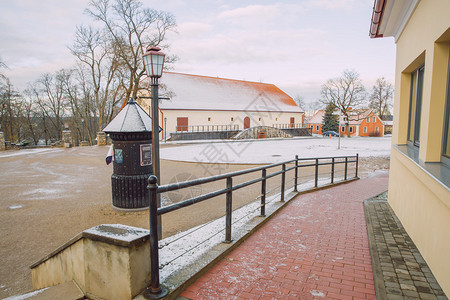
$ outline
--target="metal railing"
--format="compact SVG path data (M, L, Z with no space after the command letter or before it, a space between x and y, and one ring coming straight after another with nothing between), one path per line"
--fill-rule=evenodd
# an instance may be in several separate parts
M273 124L273 127L280 129L299 128L307 128L302 126L304 125L301 123L287 123L285 124Z
M354 175L351 179L358 177L358 167L359 157L357 153L355 156L324 157L316 158L299 158L298 155L292 160L225 174L183 182L158 186L156 176L149 176L147 189L148 188L150 192L149 219L150 219L150 246L151 268L151 283L150 292L157 296L161 288L159 280L159 252L158 243L157 220L158 216L225 194L226 196L225 237L225 243L231 243L232 221L232 211L233 191L261 182L260 207L260 216L265 217L267 179L281 175L280 190L280 201L285 202L286 178L286 173L290 171L294 170L294 192L298 192L299 168L311 167L314 168L314 187L319 188L319 166L331 166L330 179L330 183L334 185L335 173L335 165L344 164L344 181L348 181L348 165L354 163ZM226 180L225 188L212 192L207 193L184 201L159 208L157 208L157 194L164 193L218 181L219 180ZM252 173L261 171L261 176L245 182L237 184L233 184L233 178L239 176ZM281 166L281 170L268 174L267 170ZM291 168L286 166L292 164Z
M207 132L226 131L234 131L239 130L239 125L181 125L176 127L176 132Z

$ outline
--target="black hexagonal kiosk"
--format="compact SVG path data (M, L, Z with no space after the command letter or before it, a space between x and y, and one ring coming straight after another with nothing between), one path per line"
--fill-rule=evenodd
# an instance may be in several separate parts
M121 209L142 209L149 206L149 192L147 188L147 181L152 172L152 119L137 103L132 97L127 104L109 124L102 130L106 133L109 134L113 142L113 173L111 177L112 191L112 201L113 207Z

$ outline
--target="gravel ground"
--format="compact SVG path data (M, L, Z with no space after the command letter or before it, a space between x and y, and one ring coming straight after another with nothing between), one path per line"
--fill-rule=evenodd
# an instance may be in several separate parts
M148 228L148 211L129 213L115 211L111 205L111 190L110 177L112 173L112 165L107 166L104 161L108 148L94 146L68 149L41 149L9 151L0 153L0 298L32 291L30 265L44 256L83 230L102 224L113 224L117 223L144 228ZM222 216L225 211L224 197L218 197L205 202L183 209L182 213L173 212L163 216L163 236L167 236ZM247 165L192 163L161 160L161 175L163 184L197 178L251 168L256 165ZM221 181L180 193L172 192L162 197L166 204L181 201L189 195L197 195L225 187L225 182ZM360 176L367 176L376 170L389 168L389 157L365 157L360 160ZM255 199L259 193L260 185L257 184L243 189L233 195L233 208L239 207ZM268 180L268 190L275 194L280 180L278 176ZM236 179L235 183L257 177L255 175L246 175ZM311 174L304 170L301 181L311 180ZM287 175L287 185L292 187L292 176ZM161 145L161 147L183 147L178 145Z

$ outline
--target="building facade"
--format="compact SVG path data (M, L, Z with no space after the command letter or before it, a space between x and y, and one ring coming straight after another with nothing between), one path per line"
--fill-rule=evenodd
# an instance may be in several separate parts
M446 294L450 296L450 162L450 126L449 122L450 98L450 1L407 0L375 0L370 33L371 37L394 37L396 45L396 61L394 107L395 111L391 153L388 200L390 205L419 250Z
M370 109L369 109L350 112L349 119L349 124L348 128L350 136L375 137L379 137L384 136L384 124L382 120ZM340 134L347 135L347 131L344 118L342 116L340 124Z
M241 130L257 126L270 126L282 128L302 127L304 112L294 101L291 97L274 85L265 83L244 81L170 72L165 72L160 81L162 90L160 94L162 98L167 95L166 99L160 99L160 125L169 137L171 133L187 131ZM140 105L149 110L151 103L144 92L140 100ZM147 86L148 82L144 80L141 86Z

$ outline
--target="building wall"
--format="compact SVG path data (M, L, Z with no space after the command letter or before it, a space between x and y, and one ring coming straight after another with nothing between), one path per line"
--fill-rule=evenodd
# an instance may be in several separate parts
M395 92L394 110L396 114L394 119L389 186L389 202L391 206L430 267L433 273L446 294L450 296L450 260L448 256L450 252L450 189L438 179L423 168L427 163L440 162L445 104L445 99L450 42L450 1L430 1L422 0L418 4L397 41ZM416 151L418 156L415 160L409 155L400 151L396 145L407 145L410 91L411 87L411 73L425 63L422 100L420 147L409 146L412 152Z
M320 134L324 133L322 131L322 124L308 124L308 127L311 128L313 134Z
M366 118L360 123L359 128L359 136L376 136L376 128L378 128L379 135L380 137L384 135L384 127L383 123L380 118L376 117L372 112L369 116L371 122L367 122L367 118ZM375 117L377 122L373 122L373 117ZM367 127L366 134L364 131L364 127Z
M233 111L217 111L183 110L162 110L162 114L160 116L161 127L167 126L167 133L175 132L177 124L177 117L188 117L188 126L195 125L238 125L240 130L244 129L244 121L245 117L250 117L250 127L261 126L272 126L275 124L289 124L292 116L294 119L294 124L302 124L303 120L303 113L275 112L255 112ZM163 124L165 117L167 119L165 124Z

